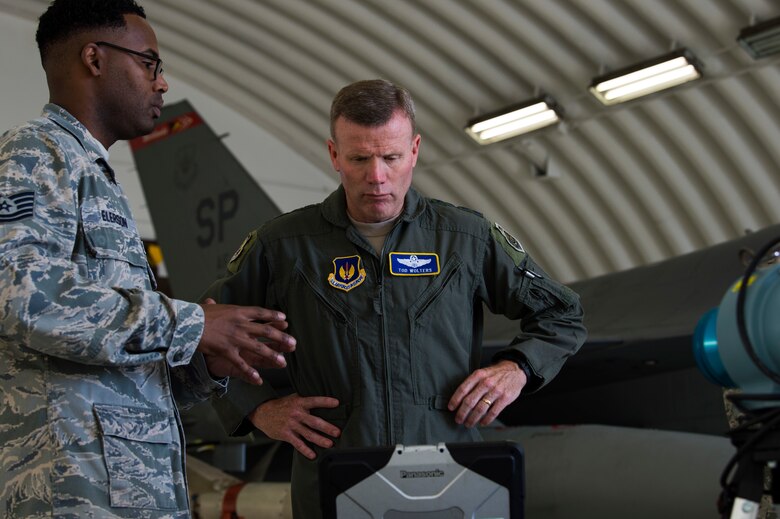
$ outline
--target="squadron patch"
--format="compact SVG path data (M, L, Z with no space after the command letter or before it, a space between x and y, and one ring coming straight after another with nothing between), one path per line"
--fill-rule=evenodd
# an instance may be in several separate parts
M510 246L518 252L525 253L525 251L521 243L513 236L502 226L496 222L495 225L496 228L499 232L505 239Z
M527 255L521 243L502 226L498 223L494 223L494 225L491 229L491 233L495 239L512 259L516 266L520 265Z
M440 274L440 267L438 255L436 253L404 252L391 252L389 255L391 274L397 276L434 276Z
M257 239L257 235L256 231L252 231L244 240L228 262L228 271L235 275L238 272L246 254L253 246Z
M333 260L334 271L328 275L328 283L335 288L348 292L363 283L366 278L366 273L365 269L361 268L361 259L359 255L345 257L338 257Z
M26 218L32 217L34 213L34 201L35 195L34 191L24 191L10 195L0 195L0 223L5 223L17 221Z

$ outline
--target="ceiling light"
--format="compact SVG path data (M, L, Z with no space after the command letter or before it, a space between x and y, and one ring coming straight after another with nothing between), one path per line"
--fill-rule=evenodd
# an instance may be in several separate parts
M694 58L688 51L684 49L638 64L629 68L596 78L591 83L590 90L597 99L606 105L616 104L660 91L700 78L701 74Z
M480 144L488 144L533 131L550 125L560 121L561 114L554 100L547 95L536 99L511 106L503 110L475 118L468 122L465 131Z
M749 27L743 28L738 35L737 40L740 44L753 59L759 59L780 52L780 17L778 17Z

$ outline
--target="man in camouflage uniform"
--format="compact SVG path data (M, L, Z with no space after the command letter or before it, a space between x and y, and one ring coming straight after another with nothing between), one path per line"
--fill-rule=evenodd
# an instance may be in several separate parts
M108 149L116 140L136 137L152 130L168 87L161 70L156 38L141 8L132 0L55 0L40 20L37 37L51 96L40 117L0 137L0 453L0 491L3 517L189 518L184 465L184 440L174 397L187 404L223 392L230 374L254 384L262 382L253 366L279 367L285 364L279 351L292 351L295 341L283 331L285 315L265 309L181 302L154 291L155 284L126 199L108 163Z
M215 403L230 431L237 434L256 427L270 437L289 442L295 449L292 472L292 498L295 518L314 519L320 516L316 456L325 448L404 444L409 445L480 440L476 424L487 425L522 392L533 392L551 380L569 356L576 352L586 338L579 298L573 291L549 278L505 229L475 212L421 196L411 185L421 139L415 130L413 101L406 90L381 79L350 84L338 93L331 106L331 140L327 141L331 159L342 185L323 202L278 217L251 233L228 266L228 275L211 286L209 294L222 302L263 305L285 311L299 346L289 357L289 374L296 394L278 397L268 385L256 389L232 384L227 396ZM518 336L485 367L480 369L484 302L491 311L519 320Z

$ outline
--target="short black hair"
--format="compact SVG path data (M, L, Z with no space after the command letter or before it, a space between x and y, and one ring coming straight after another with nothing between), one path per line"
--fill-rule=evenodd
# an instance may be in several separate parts
M41 57L44 59L52 44L63 41L72 36L81 32L102 28L122 28L126 26L124 15L131 14L146 18L143 8L137 4L135 0L54 0L45 12L40 16L36 39Z
M405 88L383 79L374 79L355 82L342 88L337 94L332 102L330 114L330 125L331 137L335 139L335 124L338 117L343 117L347 120L360 125L372 127L383 125L391 119L396 110L402 110L411 122L413 134L416 130L415 115L415 106L409 91Z

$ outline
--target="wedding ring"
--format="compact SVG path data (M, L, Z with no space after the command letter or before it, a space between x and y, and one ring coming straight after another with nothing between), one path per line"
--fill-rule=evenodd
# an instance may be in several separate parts
M491 406L493 402L486 398L483 398L480 400L489 406Z

